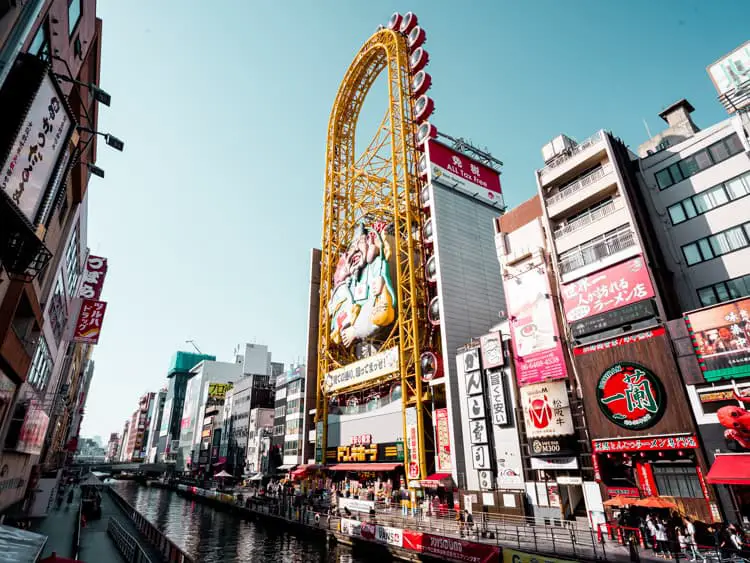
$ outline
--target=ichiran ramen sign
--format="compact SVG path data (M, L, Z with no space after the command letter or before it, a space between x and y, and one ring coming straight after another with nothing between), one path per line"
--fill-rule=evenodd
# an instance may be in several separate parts
M648 369L641 365L627 361L623 361L612 366L601 375L597 387L597 401L601 410L610 421L623 428L634 430L646 429L655 425L662 417L666 409L666 396L663 386L658 378Z

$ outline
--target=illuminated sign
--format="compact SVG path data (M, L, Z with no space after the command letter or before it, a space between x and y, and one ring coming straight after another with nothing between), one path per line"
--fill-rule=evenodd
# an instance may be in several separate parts
M694 449L698 448L698 442L695 435L680 436L647 437L631 439L619 439L597 440L593 440L593 448L595 453L636 452L647 451Z
M547 438L553 436L570 435L574 434L574 428L565 381L555 381L525 386L520 389L521 402L523 409L527 434L529 438Z
M368 445L372 444L372 435L368 434L361 434L363 435L351 436L351 445Z
M402 442L391 442L378 444L374 443L355 445L346 445L335 447L329 447L326 451L326 463L354 463L377 462L404 462L404 448Z
M593 333L601 332L633 323L640 320L656 316L656 309L652 300L644 300L603 313L591 316L579 321L571 323L570 327L571 333L574 338L579 338Z
M535 438L529 440L530 455L533 457L552 457L569 456L575 454L575 441L573 436L567 436L563 437Z
M719 391L699 394L699 399L701 403L706 403L717 402L735 399L734 390L727 390L725 391Z
M660 381L650 370L639 364L625 361L617 363L602 374L597 385L597 402L604 415L612 422L622 428L639 430L651 427L660 420L666 409L666 394Z
M324 381L324 388L328 393L340 390L391 374L399 371L399 348L396 346L364 359L354 362L343 367L332 371L327 374Z

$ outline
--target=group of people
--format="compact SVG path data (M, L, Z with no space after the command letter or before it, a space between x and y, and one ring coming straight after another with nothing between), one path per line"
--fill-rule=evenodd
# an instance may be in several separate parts
M687 517L681 518L675 514L669 519L653 514L647 514L642 529L645 529L645 535L650 541L651 547L658 556L667 559L672 559L678 546L684 556L694 562L698 559L704 559L700 552L696 538L696 529L691 519Z

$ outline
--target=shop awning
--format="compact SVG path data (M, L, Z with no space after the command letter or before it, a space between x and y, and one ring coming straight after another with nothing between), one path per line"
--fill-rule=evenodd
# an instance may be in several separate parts
M259 473L248 478L248 481L259 481L263 479L263 474Z
M750 485L750 454L718 454L707 476L707 481L712 484L733 485Z
M423 480L420 481L421 486L427 488L449 487L453 488L453 483L451 474L447 473L436 473L428 476Z
M350 471L373 472L387 472L395 470L397 468L402 466L402 464L386 463L341 463L327 466L326 469L333 471Z
M319 465L315 464L311 464L305 465L300 466L291 472L291 478L299 478L305 475L308 471L312 471L314 470L323 468L324 466Z
M297 464L291 464L287 465L282 465L277 468L277 471L283 472L287 472L297 467Z

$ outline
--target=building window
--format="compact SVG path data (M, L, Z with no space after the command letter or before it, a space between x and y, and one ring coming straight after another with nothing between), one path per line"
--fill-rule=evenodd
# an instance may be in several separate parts
M72 234L67 246L65 256L65 264L67 275L67 283L68 295L72 297L76 291L80 274L79 245L80 247L79 228L77 225Z
M47 343L43 335L39 340L32 361L29 371L29 375L27 379L28 383L34 387L40 390L44 388L52 372L52 360Z
M635 240L628 224L604 234L584 244L563 253L559 256L561 274L566 274L633 246L635 244Z
M743 297L750 296L750 275L747 275L721 282L699 289L698 294L700 301L703 306L713 305L722 302Z
M47 22L46 20L41 23L33 40L29 47L28 52L33 55L45 59L49 57L49 37L47 29Z
M672 223L676 225L696 216L704 213L750 194L750 173L746 173L679 202L669 207L668 210Z
M704 498L697 472L695 467L683 466L653 466L653 471L658 491L661 496L670 496L678 498Z
M655 177L659 188L663 190L697 173L723 161L743 151L743 147L738 135L734 133L720 141L685 158L676 163L656 172Z
M81 17L82 11L82 0L68 0L69 4L68 6L69 32L69 36L73 36L72 35Z
M62 274L61 272L57 278L50 304L49 315L52 331L57 342L60 342L66 319L65 302L65 295Z
M744 248L748 246L748 236L750 236L750 223L737 226L704 238L683 246L682 249L686 262L690 266Z

